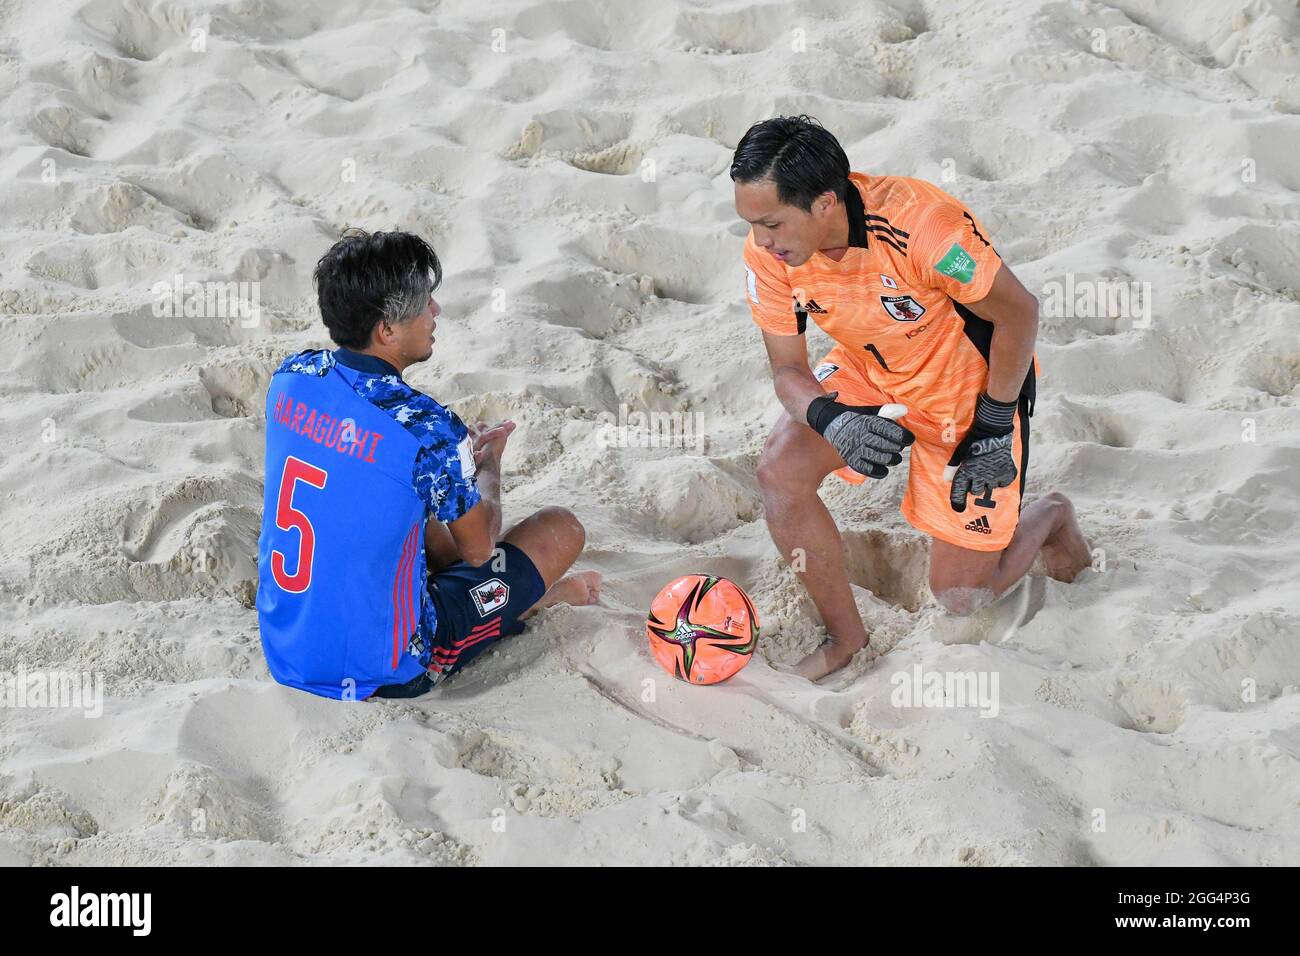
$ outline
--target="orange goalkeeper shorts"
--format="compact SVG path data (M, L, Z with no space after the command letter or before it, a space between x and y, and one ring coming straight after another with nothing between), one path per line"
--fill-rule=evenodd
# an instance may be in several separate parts
M909 411L898 420L917 437L908 454L908 481L901 508L904 518L917 529L950 544L978 551L1000 551L1009 544L1018 522L1028 462L1029 400L1022 395L1016 417L1013 451L1018 477L1012 484L985 497L969 494L965 512L954 512L950 502L951 481L944 476L955 449L971 426L977 398L986 385L988 368L985 358L974 345L964 341L955 362L950 359L940 375L896 377L870 365L871 356L836 344L814 372L828 391L839 391L838 402L850 405L904 404ZM846 466L834 472L838 477L857 485L868 479Z

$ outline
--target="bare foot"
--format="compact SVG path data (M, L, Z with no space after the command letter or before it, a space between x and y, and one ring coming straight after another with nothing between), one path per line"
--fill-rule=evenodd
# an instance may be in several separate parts
M1045 571L1052 578L1067 583L1072 582L1083 569L1089 567L1092 562L1091 549L1080 528L1071 504L1066 519L1057 532L1044 543L1041 550Z
M521 615L520 620L530 617L542 609L561 603L577 606L587 606L599 603L603 575L597 571L582 571L567 575L551 586L540 601Z
M857 647L850 647L843 643L832 639L824 642L814 651L791 667L779 665L777 669L803 677L810 681L817 681L826 676L845 667L864 644Z
M603 577L601 573L595 570L576 572L568 575L557 582L548 590L540 603L541 607L547 607L560 603L576 606L585 606L599 603Z

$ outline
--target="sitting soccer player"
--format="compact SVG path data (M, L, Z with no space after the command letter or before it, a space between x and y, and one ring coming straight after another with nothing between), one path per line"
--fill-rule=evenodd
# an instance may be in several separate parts
M501 638L522 631L524 618L558 602L584 606L598 601L601 579L595 570L564 576L584 546L585 530L570 510L545 507L501 534L500 476L502 456L514 422L468 429L454 413L402 381L405 369L431 356L439 307L431 295L441 281L441 266L433 249L415 234L354 231L332 246L316 266L315 279L322 318L338 350L306 350L285 360L271 380L267 398L266 474L257 602L262 643L270 671L279 683L335 699L418 696L464 666Z

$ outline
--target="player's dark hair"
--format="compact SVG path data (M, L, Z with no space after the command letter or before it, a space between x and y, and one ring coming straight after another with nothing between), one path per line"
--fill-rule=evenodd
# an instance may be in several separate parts
M813 199L827 191L833 191L841 203L846 201L850 168L847 156L837 139L814 118L803 114L796 116L780 116L762 121L752 126L741 139L736 149L730 171L732 181L746 183L770 179L777 187L779 201L810 212Z
M369 233L360 229L350 229L320 258L313 273L322 318L334 342L346 348L361 349L368 346L372 330L381 320L393 324L406 321L424 310L432 293L442 282L442 267L434 250L425 240L413 234L398 231Z

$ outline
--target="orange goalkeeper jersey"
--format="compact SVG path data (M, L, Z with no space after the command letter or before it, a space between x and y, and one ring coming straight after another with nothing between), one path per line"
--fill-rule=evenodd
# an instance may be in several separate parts
M809 318L842 345L868 360L872 379L887 391L907 383L909 392L928 383L941 393L954 387L981 389L983 382L952 382L953 374L969 365L958 357L965 349L961 338L970 338L986 357L991 326L963 305L984 298L1002 264L983 225L961 202L934 185L917 179L852 173L847 205L851 245L838 263L818 250L805 264L791 268L758 246L751 231L744 248L746 294L754 320L764 331L778 335L802 334Z

